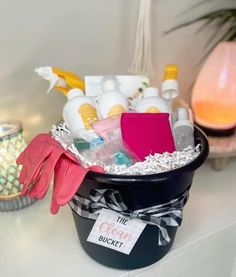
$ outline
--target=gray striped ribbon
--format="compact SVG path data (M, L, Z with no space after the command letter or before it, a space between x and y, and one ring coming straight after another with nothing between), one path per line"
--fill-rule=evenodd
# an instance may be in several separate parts
M69 203L70 207L80 216L86 218L96 220L102 208L104 208L112 210L132 219L137 219L141 220L146 223L157 226L159 230L158 243L160 245L167 245L171 240L167 231L166 226L170 226L177 227L181 225L182 219L182 210L188 199L189 194L188 190L184 192L181 196L166 203L132 211L128 209L122 200L120 193L116 190L108 189L94 189L90 191L90 196L91 200L85 198L79 195L74 195L74 196Z

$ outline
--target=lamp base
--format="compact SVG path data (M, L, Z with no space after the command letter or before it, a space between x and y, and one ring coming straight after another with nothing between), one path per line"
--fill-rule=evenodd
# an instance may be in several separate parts
M216 129L210 128L203 126L196 122L195 121L195 125L199 127L207 136L216 137L226 137L234 135L236 129L235 127L227 129Z

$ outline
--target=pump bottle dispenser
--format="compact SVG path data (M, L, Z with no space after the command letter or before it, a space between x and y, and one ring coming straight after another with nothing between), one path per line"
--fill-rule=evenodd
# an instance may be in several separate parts
M101 96L99 97L98 102L98 107L100 115L102 119L118 115L128 110L128 101L124 95L120 92L119 83L116 77L114 76L104 76L102 79L101 83L101 87L103 92Z
M170 64L172 65L168 65L165 67L164 76L164 80L162 84L162 97L168 100L172 100L178 96L179 94L179 89L177 80L178 72L178 68L176 65Z
M157 113L161 112L170 113L170 109L168 104L166 100L159 96L159 93L157 88L153 87L147 87L149 88L145 88L143 92L143 99L140 100L137 104L135 108L135 109L137 112L146 113Z
M94 121L98 120L95 104L92 100L91 98L84 96L84 94L82 90L78 89L73 89L68 91L67 95L68 101L65 105L63 111L63 116L64 120L72 134L73 135L77 134L78 131L82 129L91 129L91 125Z

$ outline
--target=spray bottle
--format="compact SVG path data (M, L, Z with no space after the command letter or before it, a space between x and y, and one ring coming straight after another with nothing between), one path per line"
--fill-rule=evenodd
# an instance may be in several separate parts
M85 91L85 86L84 81L80 79L80 77L75 74L71 72L65 71L59 68L46 66L47 67L40 67L35 69L35 71L38 75L47 80L51 83L50 84L48 91L49 92L54 88L59 91L62 92L66 97L66 95L70 89L77 88L82 89L80 90Z
M69 128L73 137L78 136L78 131L84 129L88 130L91 129L91 124L96 120L98 120L97 114L94 101L90 98L84 95L83 91L84 89L84 83L78 76L73 73L62 70L58 68L50 67L41 67L34 70L45 79L50 82L49 92L53 87L58 91L63 93L67 97L68 101L65 105L63 109L63 118L65 122Z
M179 89L177 80L178 74L178 68L176 65L172 64L170 65L166 65L164 73L164 80L162 84L162 97L168 100L172 100L176 98L179 94Z
M171 117L170 115L171 125L172 127L176 119L177 114L176 116L173 106L173 101L179 94L179 89L177 80L178 74L178 68L176 65L172 64L168 65L166 65L164 72L164 80L162 84L162 96L169 102Z

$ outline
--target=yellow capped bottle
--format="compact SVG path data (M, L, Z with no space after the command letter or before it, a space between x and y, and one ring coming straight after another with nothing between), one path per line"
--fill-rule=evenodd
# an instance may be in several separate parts
M164 73L164 80L162 84L162 95L164 99L170 100L176 98L179 94L179 89L177 80L178 74L178 68L176 65L172 64L170 65L166 65Z

